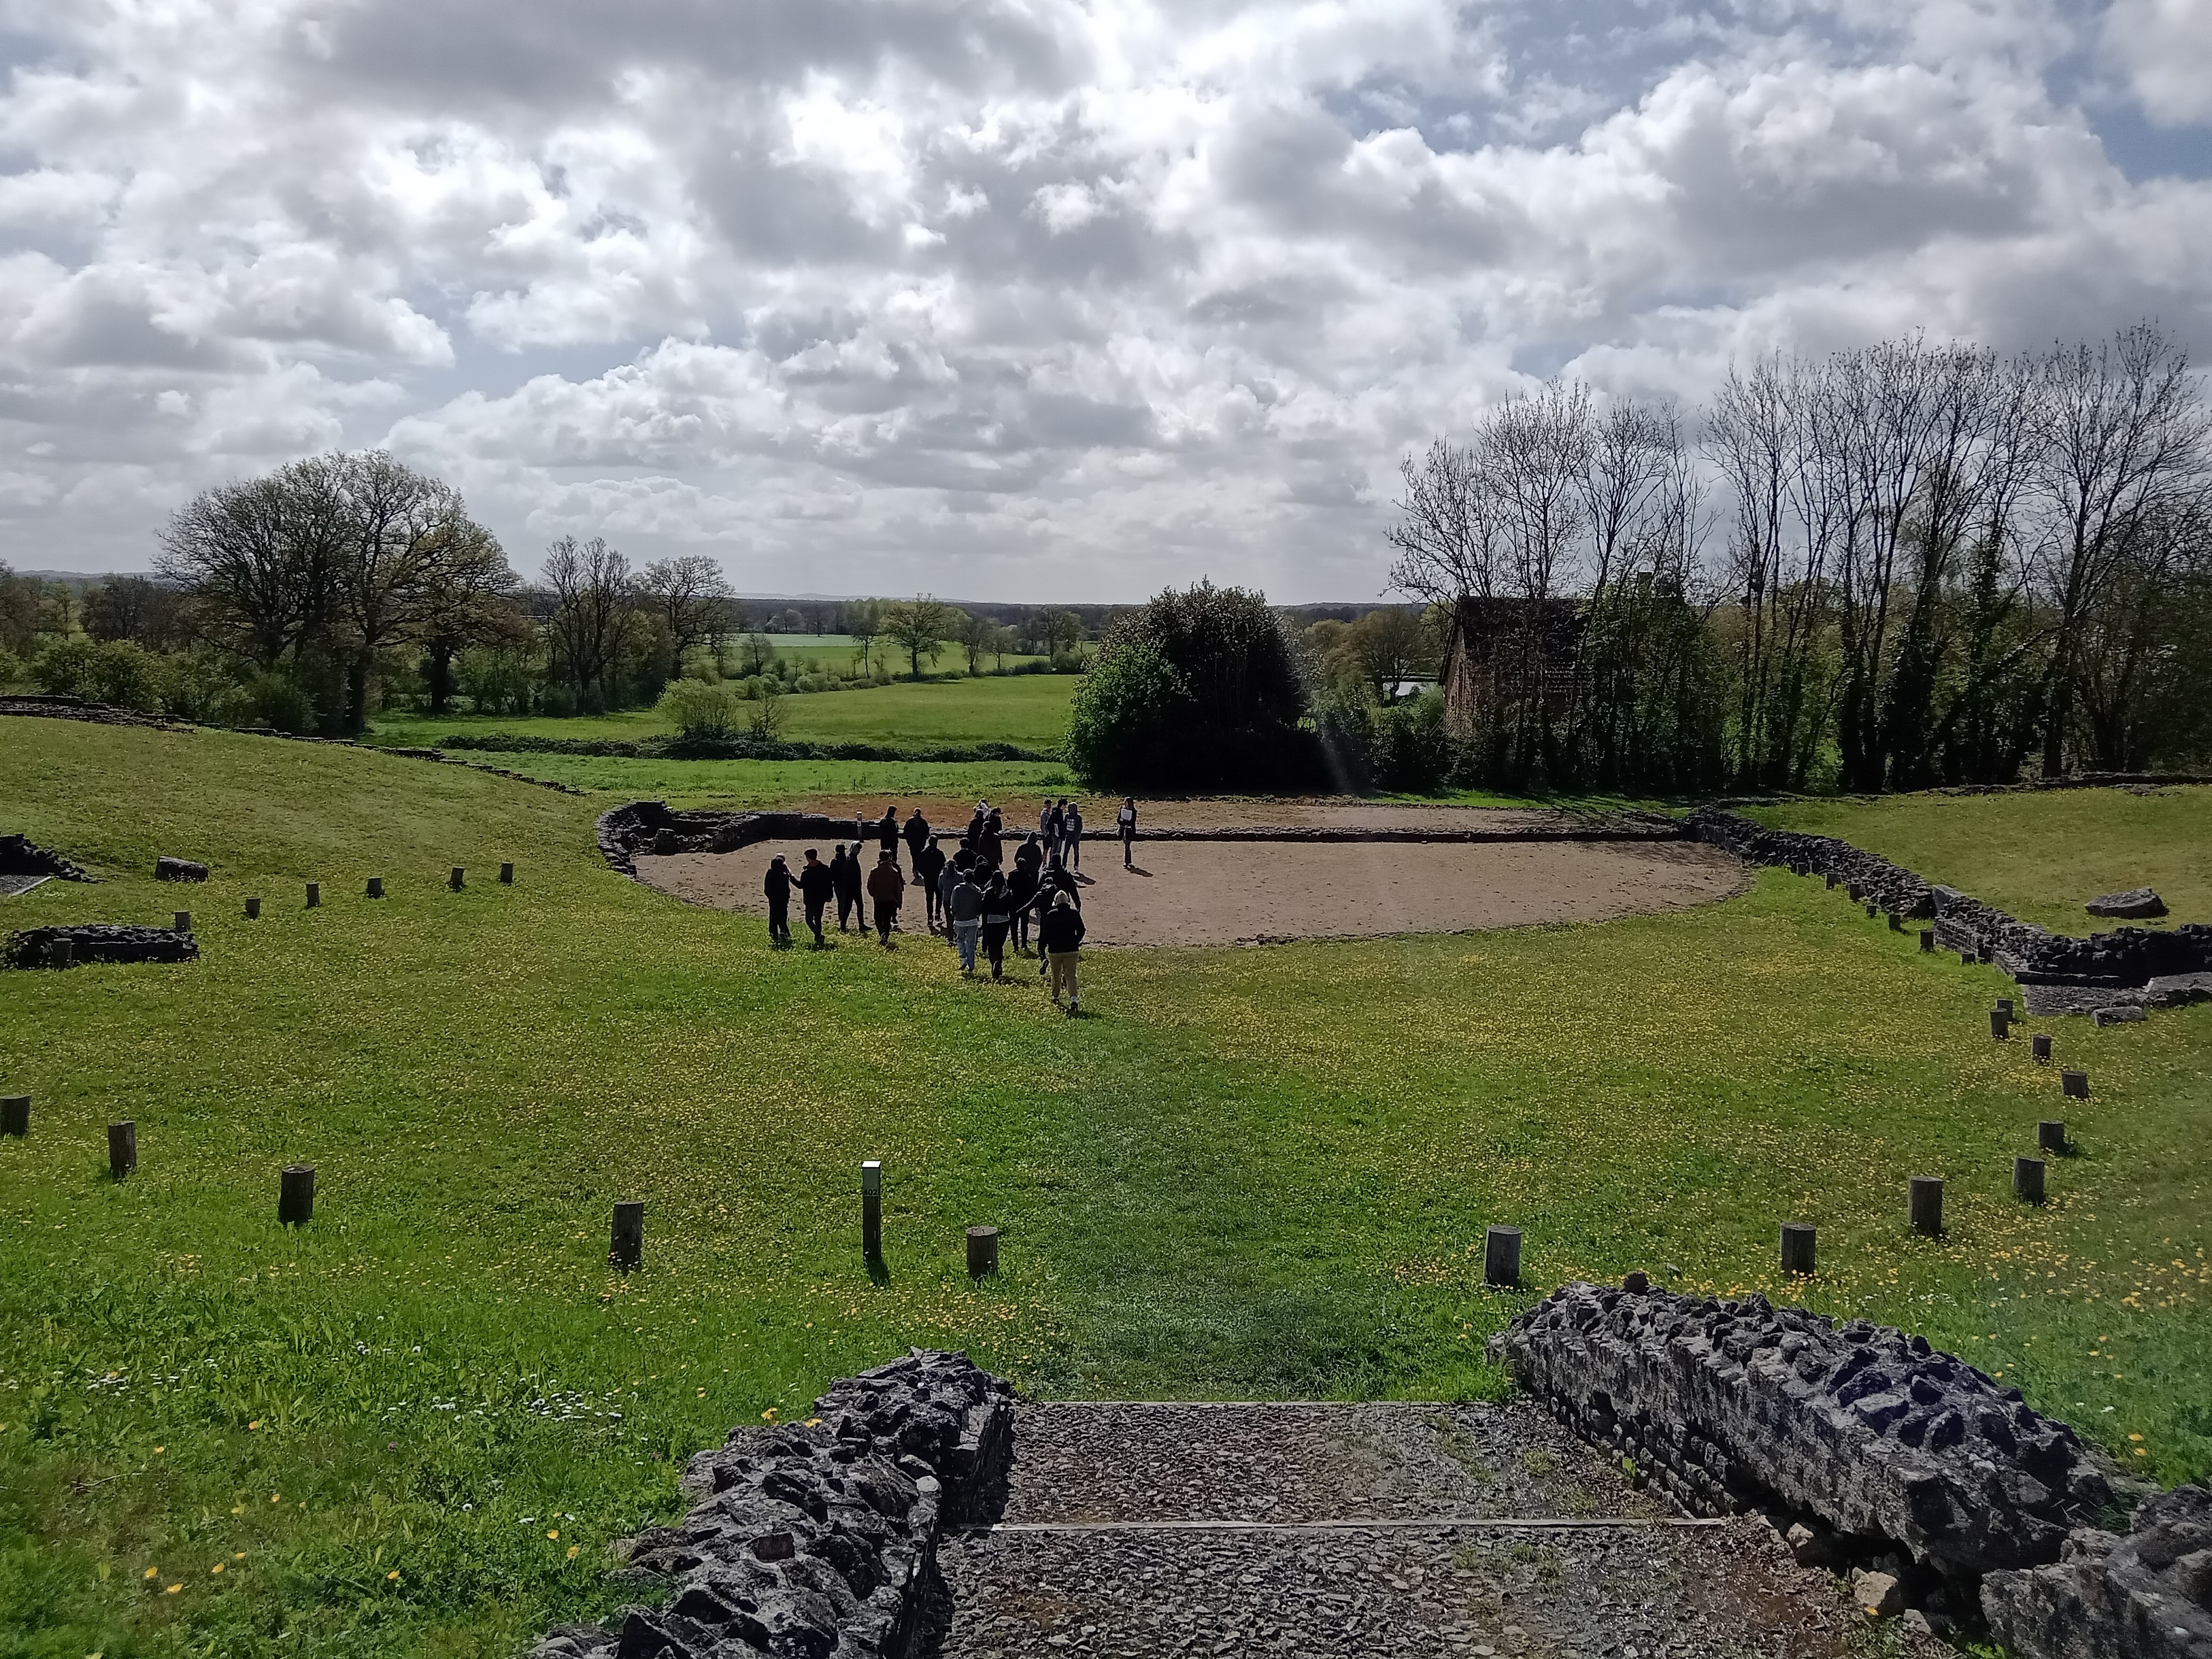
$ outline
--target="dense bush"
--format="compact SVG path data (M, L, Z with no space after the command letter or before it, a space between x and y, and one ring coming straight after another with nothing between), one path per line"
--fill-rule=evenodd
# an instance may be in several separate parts
M1300 725L1305 711L1305 685L1295 648L1261 593L1202 583L1185 592L1168 591L1110 625L1073 701L1065 754L1088 786L1113 791L1307 787L1325 775L1315 736Z
M726 684L684 679L671 684L658 701L655 710L675 727L679 737L692 741L724 739L735 735L745 725L741 708L743 700L734 688Z

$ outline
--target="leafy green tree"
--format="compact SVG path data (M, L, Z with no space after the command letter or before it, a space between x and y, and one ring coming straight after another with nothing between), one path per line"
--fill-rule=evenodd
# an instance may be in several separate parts
M912 601L897 600L884 606L882 619L883 635L909 655L912 678L920 680L924 658L933 663L945 643L954 636L965 617L965 613L930 596L919 596Z

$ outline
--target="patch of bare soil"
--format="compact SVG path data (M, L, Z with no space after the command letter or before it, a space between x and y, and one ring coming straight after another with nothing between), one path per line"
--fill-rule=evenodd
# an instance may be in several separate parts
M1556 827L1576 822L1583 816L1562 811L1370 801L1352 797L1211 798L1138 801L1140 830L1251 827L1298 829L1328 827L1505 830ZM888 805L896 805L902 822L918 805L934 829L957 836L968 823L975 802L945 799L838 796L808 803L805 809L838 818L860 814L875 822ZM1087 832L1112 831L1121 799L1071 792L1066 798L1079 805ZM1020 796L994 800L1010 833L1036 830L1044 799Z
M1733 855L1686 842L1325 843L1258 842L1139 843L1134 868L1123 869L1117 845L1086 842L1079 875L1088 945L1205 945L1481 930L1551 923L1584 922L1711 903L1741 890L1746 872ZM771 858L780 852L796 872L809 844L828 859L835 844L768 842L727 854L639 855L639 878L690 902L764 915L762 884ZM902 924L910 933L922 927L922 894L910 887Z

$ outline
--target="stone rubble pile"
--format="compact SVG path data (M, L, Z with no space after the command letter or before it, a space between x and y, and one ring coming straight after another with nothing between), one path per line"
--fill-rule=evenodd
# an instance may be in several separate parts
M204 883L210 877L209 866L204 863L167 855L157 857L155 875L155 881L190 883Z
M597 826L597 843L601 854L614 869L635 878L635 856L731 852L761 841L819 837L826 842L855 840L859 830L854 818L831 818L819 814L787 811L724 811L670 809L664 801L629 802L600 816Z
M93 963L180 963L198 960L199 949L192 934L168 929L118 924L68 924L35 927L10 933L0 945L0 966L24 969L52 967L53 943L65 939L72 944L74 965Z
M1577 1283L1563 1286L1492 1340L1492 1355L1586 1438L1616 1448L1691 1511L1711 1515L1755 1509L1812 1523L1804 1540L1835 1559L1896 1555L1924 1582L1966 1591L1987 1572L2055 1562L2070 1530L2101 1520L2114 1500L2107 1474L2066 1425L2044 1418L1973 1366L1893 1329L1771 1305L1763 1296L1728 1301Z
M919 1650L937 1579L936 1553L942 1528L992 1519L1003 1503L1012 1442L1013 1388L957 1354L915 1350L908 1358L841 1382L821 1397L808 1421L733 1431L722 1449L697 1454L685 1470L684 1490L701 1499L678 1525L641 1533L629 1553L629 1576L672 1586L664 1607L627 1608L617 1631L574 1625L554 1631L532 1651L534 1659L901 1659Z
M1952 888L1930 884L1911 872L1836 838L1770 830L1717 807L1705 807L1690 815L1688 823L1696 837L1754 864L1790 868L1829 878L1898 918L1932 922L1937 946L1992 963L2022 985L2030 1013L2084 1012L2108 1006L2166 1006L2212 997L2212 925L2191 923L2168 930L2124 927L2084 939L2051 933Z
M1983 1582L1980 1601L1992 1634L2011 1650L2031 1659L2204 1659L2212 1655L2212 1489L2199 1483L2153 1497L2136 1509L2126 1537L2088 1528L2072 1533L2057 1565L1990 1573Z

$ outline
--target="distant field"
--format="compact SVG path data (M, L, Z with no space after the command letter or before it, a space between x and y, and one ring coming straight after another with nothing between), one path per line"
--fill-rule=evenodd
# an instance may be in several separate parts
M467 760L625 799L659 799L680 806L763 805L836 798L881 796L890 800L1002 799L1071 789L1073 779L1058 762L970 763L760 762L580 757L531 752L471 751Z
M2177 921L2212 921L2212 787L2176 787L2141 795L2111 788L1954 796L1929 795L1794 802L1747 814L1773 826L1840 837L1891 859L1932 881L1955 886L2020 917L2063 933L2082 934L2116 925L2087 916L2083 903L2100 893L2150 884L2158 890Z
M782 702L787 736L795 739L831 742L866 742L915 746L955 746L997 742L1041 750L1057 747L1079 677L1071 675L1011 675L897 684L860 690L787 696ZM596 716L565 718L453 714L434 717L397 709L375 717L368 740L380 744L425 747L456 732L503 732L550 738L634 740L667 734L671 729L651 708Z

